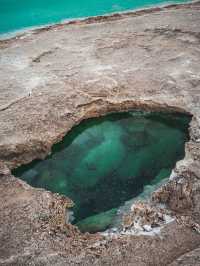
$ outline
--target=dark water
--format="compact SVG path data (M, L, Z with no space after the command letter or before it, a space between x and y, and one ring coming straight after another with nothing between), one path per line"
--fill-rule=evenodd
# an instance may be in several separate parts
M75 218L74 223L79 222L80 229L86 222L88 231L98 231L107 227L116 213L117 208L126 201L138 195L143 192L144 186L158 182L163 178L169 176L171 170L175 165L176 161L184 157L184 145L188 138L188 125L190 121L190 117L184 115L155 113L133 112L131 113L121 113L108 115L102 118L91 119L84 121L79 125L73 128L60 143L53 146L52 154L42 161L36 161L30 164L14 170L14 174L27 182L33 186L45 188L51 191L60 193L68 196L75 202L74 213ZM95 229L89 229L88 224L95 224Z

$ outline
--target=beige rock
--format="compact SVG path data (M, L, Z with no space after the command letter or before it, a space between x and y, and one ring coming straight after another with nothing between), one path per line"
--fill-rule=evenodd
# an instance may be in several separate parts
M200 235L197 230L200 223L200 141L200 3L174 5L164 8L155 8L146 10L96 18L30 31L11 39L0 41L0 203L0 265L138 265L166 265L174 262L173 266L185 260L185 265L199 265L196 251L200 243ZM105 238L98 234L81 234L73 226L64 224L64 208L66 201L45 190L32 188L22 181L10 175L10 169L38 158L44 158L51 150L51 146L62 139L71 128L85 118L98 116L112 112L136 109L187 113L193 116L190 129L190 141L186 146L186 152L184 160L176 166L172 180L152 196L155 219L162 202L176 220L162 226L159 235L118 235L114 238ZM56 230L51 218L57 217L56 210L61 208L62 221ZM137 209L137 216L141 217L142 213L150 208L148 204ZM145 217L143 227L148 224ZM52 202L56 203L56 208L52 207ZM129 221L131 227L134 216Z

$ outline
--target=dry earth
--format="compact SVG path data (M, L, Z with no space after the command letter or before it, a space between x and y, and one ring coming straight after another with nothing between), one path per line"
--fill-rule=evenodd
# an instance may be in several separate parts
M200 2L166 7L88 19L26 32L14 38L0 41L0 197L0 265L153 265L200 265L200 94ZM98 116L117 111L131 110L135 108L171 112L184 112L192 115L192 121L190 125L190 140L186 145L186 154L184 160L178 162L168 183L153 194L151 202L145 205L138 204L126 220L127 233L109 236L80 234L78 230L64 221L65 208L72 205L71 200L40 189L33 188L11 175L10 169L38 158L43 158L50 152L52 144L57 142L76 124L85 118ZM135 215L149 223L158 218L160 211L169 214L173 219L167 223L163 222L156 233L149 234L141 230L138 234L134 233L134 223Z

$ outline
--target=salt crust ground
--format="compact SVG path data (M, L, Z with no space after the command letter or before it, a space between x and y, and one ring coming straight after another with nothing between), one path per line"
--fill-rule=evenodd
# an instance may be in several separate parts
M199 255L200 237L199 231L200 217L200 70L200 2L196 3L152 9L89 19L27 32L9 40L0 41L0 205L0 265L151 265L200 265ZM189 113L193 116L190 128L190 140L186 145L186 154L184 160L178 163L168 183L153 193L151 201L145 204L137 203L123 220L123 233L110 236L80 234L77 229L65 222L65 207L69 208L72 204L71 200L40 189L33 188L11 175L10 169L37 158L43 158L50 152L52 144L59 141L73 126L85 118L103 115L110 112L131 110L137 108L148 110ZM154 226L157 233L145 234Z

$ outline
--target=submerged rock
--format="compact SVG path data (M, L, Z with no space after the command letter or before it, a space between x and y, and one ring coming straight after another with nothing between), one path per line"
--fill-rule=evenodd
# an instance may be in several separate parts
M165 178L169 177L171 172L171 169L163 168L163 170L162 168L156 177L155 177L151 183L152 185L155 184L159 183L161 181Z
M111 225L115 216L117 212L117 209L115 208L108 211L97 214L80 221L76 224L82 233L83 232L88 232L92 233L104 231Z

